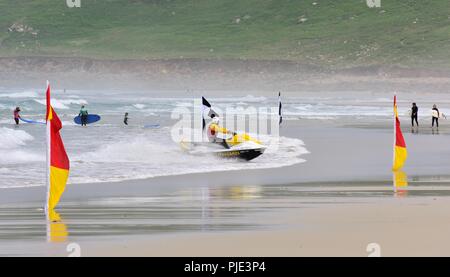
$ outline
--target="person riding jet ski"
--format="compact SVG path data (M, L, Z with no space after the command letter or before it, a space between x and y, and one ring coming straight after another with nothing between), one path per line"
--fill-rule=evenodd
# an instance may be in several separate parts
M247 134L242 134L240 135L235 132L230 131L225 128L220 126L220 120L218 116L212 115L212 121L208 128L207 133L209 141L213 143L217 143L223 145L226 149L246 141L252 141L258 144L261 144L261 142L257 140L252 138Z
M227 137L234 136L236 135L236 133L229 131L225 128L220 126L220 120L218 116L212 115L212 121L208 127L207 134L209 141L213 143L217 143L222 145L227 148L229 148L229 147L226 142Z

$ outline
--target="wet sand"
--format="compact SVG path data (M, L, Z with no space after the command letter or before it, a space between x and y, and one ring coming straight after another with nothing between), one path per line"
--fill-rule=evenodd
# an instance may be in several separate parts
M1 226L0 239L2 243L0 255L68 256L67 246L75 243L80 246L81 256L367 256L366 246L370 243L380 244L382 256L393 256L450 255L450 242L447 238L450 227L448 212L450 205L450 182L411 182L407 190L394 192L390 182L309 183L286 185L193 187L181 189L168 188L155 196L139 197L115 197L77 201L63 202L59 210L68 234L52 234L54 242L46 242L46 229L44 217L35 202L1 208L0 218Z
M447 144L449 129L442 125L439 136L425 130L417 135L404 130L410 155L405 171L409 175L410 185L406 191L394 193L390 168L392 136L388 121L366 126L349 121L334 122L315 120L285 121L281 133L285 136L302 138L311 154L303 156L308 162L287 167L259 170L220 172L212 174L193 174L116 183L69 185L58 209L68 233L63 243L48 243L45 220L41 209L45 192L44 187L5 189L0 196L0 255L68 255L66 248L69 243L79 243L82 255L203 256L311 256L367 256L366 245L373 242L380 244L382 256L401 255L450 255L448 236L450 225L447 214L450 192L450 166L447 162L450 150Z

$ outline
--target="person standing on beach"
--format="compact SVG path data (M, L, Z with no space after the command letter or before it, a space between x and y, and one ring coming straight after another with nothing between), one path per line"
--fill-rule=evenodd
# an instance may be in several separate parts
M128 112L126 112L124 116L124 121L123 121L125 125L128 125Z
M439 128L439 124L438 120L440 116L440 113L436 105L434 103L432 111L432 129L434 126L435 121L436 123L436 127Z
M13 113L14 114L14 118L16 125L19 125L20 114L19 114L21 110L20 109L19 107L16 107Z
M81 119L81 125L83 126L87 126L88 111L87 110L84 105L82 105L80 110L79 115Z
M411 113L411 117L412 127L414 127L414 120L416 123L417 127L419 126L418 121L418 108L416 104L417 103L412 103Z

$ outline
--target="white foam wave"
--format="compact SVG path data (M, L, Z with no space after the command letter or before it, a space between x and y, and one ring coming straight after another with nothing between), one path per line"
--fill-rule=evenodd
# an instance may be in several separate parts
M270 168L286 166L303 162L302 155L308 153L301 140L283 137L266 137L262 139L263 143L268 146L266 152L260 157L250 162L243 162L232 159L222 159L212 155L191 155L182 151L178 145L172 142L161 142L153 141L143 136L101 146L95 151L72 157L71 183L106 182L134 179L141 179L162 176L235 170Z
M85 100L81 99L60 99L52 98L51 101L51 105L56 109L69 109L69 106L72 105L85 105L89 103ZM43 105L46 105L46 100L44 99L35 99L36 102Z
M267 98L262 96L258 96L248 95L247 96L237 99L242 102L262 102L267 100Z
M71 121L62 121L62 126L77 126L77 124L75 122Z
M20 149L24 146L30 141L34 140L33 136L22 130L15 130L3 127L0 130L0 164L8 164L25 163L46 160L40 155L32 152L25 149Z
M5 98L36 98L40 96L35 92L33 91L23 91L25 92L8 93L4 94L0 94L0 97Z
M135 108L140 110L145 108L147 106L144 104L133 104L133 108L134 106Z
M234 103L243 102L262 102L267 101L267 97L261 96L256 96L249 94L248 95L241 97L220 98L213 98L209 99L212 100L209 102L215 102L210 104L214 105L218 103L214 103L216 102L230 102Z
M45 155L43 152L42 155L35 153L23 150L17 150L1 151L0 149L0 164L18 164L34 162L44 162L45 160Z
M1 128L0 129L0 149L6 149L17 148L17 147L25 145L27 141L31 141L35 138L23 130L15 130L3 127Z

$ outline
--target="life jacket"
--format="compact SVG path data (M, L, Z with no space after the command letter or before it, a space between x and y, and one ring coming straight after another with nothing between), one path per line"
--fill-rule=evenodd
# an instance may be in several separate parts
M215 123L211 123L208 127L207 132L208 138L215 141L218 134L219 133L225 134L228 132L226 128L222 127Z

